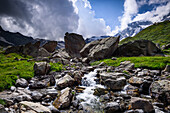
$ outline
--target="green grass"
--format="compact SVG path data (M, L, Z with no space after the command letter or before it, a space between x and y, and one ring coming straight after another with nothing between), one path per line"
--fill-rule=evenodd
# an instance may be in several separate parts
M6 104L1 98L0 100L0 104L5 105Z
M170 57L159 57L155 56L157 57L121 57L117 58L117 60L106 59L98 61L91 63L91 65L97 65L101 63L101 62L105 62L108 66L115 66L113 67L119 66L121 62L126 61L130 61L135 64L135 68L141 68L156 69L164 69L167 64L169 64L170 66Z
M3 91L4 89L8 89L13 85L15 85L15 83L18 78L18 77L27 79L27 80L32 78L34 76L34 72L33 68L35 61L33 61L27 62L28 59L33 58L29 56L20 55L15 53L11 53L6 55L1 51L0 52L0 91ZM50 63L51 66L51 70L54 71L60 71L62 70L62 66L64 66L60 63ZM16 58L20 59L24 59L25 60L20 60L18 61L14 59Z
M170 48L168 49L162 50L164 54L169 55L170 55Z
M63 68L63 64L61 63L50 63L51 67L51 71L55 71L60 72Z
M5 55L1 52L0 55L0 91L2 91L2 90L10 88L11 86L15 84L15 81L19 78L17 77L28 79L32 78L34 75L33 67L34 63L33 61L31 62L27 62L27 59L32 58L29 56L25 56L14 53L12 53ZM13 59L16 59L14 58L22 59L21 58L25 60L18 61Z
M145 39L146 40L150 40L154 42L154 43L158 43L161 45L159 46L165 45L169 43L170 43L170 21L165 21L163 22L157 23L150 26L144 29L133 37L128 37L119 42L120 45L126 43L130 41Z

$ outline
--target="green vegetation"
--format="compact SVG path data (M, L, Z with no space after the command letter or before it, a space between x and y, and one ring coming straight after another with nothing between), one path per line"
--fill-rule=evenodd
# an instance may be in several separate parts
M156 69L164 69L167 64L170 64L170 57L160 57L157 56L153 57L121 57L117 58L117 60L106 59L98 61L91 63L91 65L97 65L101 63L101 62L105 62L108 66L115 66L113 67L119 66L121 62L126 61L130 61L135 64L135 68L140 68L141 66L141 68Z
M18 77L25 78L25 79L29 79L34 76L34 73L33 68L34 62L27 62L27 59L32 58L29 56L25 56L14 53L12 53L5 55L2 53L0 53L0 60L1 58L0 63L0 91L5 90L3 89L9 88L14 84ZM24 60L19 60L19 61L16 59L22 59Z
M5 105L6 104L1 98L0 100L0 104Z
M125 40L120 41L119 45L120 44L123 44L128 42L131 41L144 39L146 40L150 40L154 42L154 43L158 43L161 45L159 46L165 45L169 43L170 43L170 21L163 21L165 22L157 23L156 23L144 29L133 37L129 37L124 39Z
M63 66L63 64L61 63L50 63L51 67L51 71L55 71L60 72L62 70Z
M33 57L21 55L15 53L11 53L6 55L2 53L2 50L0 53L0 91L4 91L2 90L10 88L13 84L14 85L16 81L18 78L18 77L27 79L27 80L32 78L34 76L34 72L33 68L35 61L32 61L28 62L27 60ZM62 70L62 66L64 66L60 63L50 63L51 67L51 70L54 71L60 71ZM18 59L22 59L23 60L18 60Z
M162 50L164 54L169 55L170 55L170 48L168 49Z

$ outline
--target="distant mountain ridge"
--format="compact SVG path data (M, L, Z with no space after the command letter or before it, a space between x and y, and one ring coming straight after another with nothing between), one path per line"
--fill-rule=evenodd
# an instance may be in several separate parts
M155 23L152 25L144 29L137 34L133 37L128 37L120 41L120 44L122 44L126 43L130 41L139 40L150 40L161 45L161 46L164 45L169 44L170 42L170 20L165 20L167 21L156 23Z
M39 41L41 42L41 46L42 45L48 42L49 41L51 40L39 39L37 38L35 39L31 37L22 35L22 34L18 32L14 33L13 32L5 31L0 25L0 46L4 47L9 46L13 46L24 45L30 42L34 43L38 41ZM58 41L57 48L55 49L64 48L64 42L62 41Z

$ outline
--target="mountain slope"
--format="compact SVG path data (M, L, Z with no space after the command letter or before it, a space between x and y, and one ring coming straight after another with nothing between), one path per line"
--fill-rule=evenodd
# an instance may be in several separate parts
M144 39L146 40L150 40L154 42L155 43L159 43L161 46L166 44L170 43L170 21L168 20L163 22L157 23L156 23L144 29L133 37L129 37L122 40L120 43L121 44L131 41Z

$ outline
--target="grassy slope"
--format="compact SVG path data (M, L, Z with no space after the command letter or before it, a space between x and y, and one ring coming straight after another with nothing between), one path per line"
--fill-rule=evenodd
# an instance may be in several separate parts
M120 44L121 44L131 41L138 40L142 39L149 40L153 41L155 43L159 43L161 46L166 44L170 43L170 21L163 21L165 22L158 23L150 26L144 29L133 37L129 37L121 41Z
M156 69L164 69L167 64L169 64L170 66L170 57L121 57L117 58L117 60L106 59L98 61L91 63L91 65L97 65L102 62L104 62L109 66L119 66L122 61L130 61L134 63L135 63L135 68L139 68L139 67L143 68Z
M33 66L35 62L34 61L28 62L27 63L27 59L31 58L32 57L20 55L15 53L11 53L7 55L4 55L1 51L0 53L0 91L2 91L2 90L10 88L11 86L15 84L15 83L18 78L19 77L23 78L28 79L32 78L34 75ZM61 71L62 69L62 64L60 63L50 63L51 67L51 70L56 71ZM15 60L13 60L17 57L19 59L25 59L20 61Z

